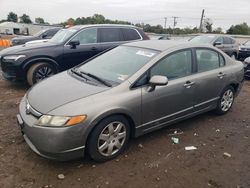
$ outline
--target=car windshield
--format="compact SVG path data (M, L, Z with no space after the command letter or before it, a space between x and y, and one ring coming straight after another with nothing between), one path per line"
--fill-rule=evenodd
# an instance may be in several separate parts
M197 36L191 39L190 38L190 42L197 43L210 43L217 37L215 36L209 35L207 36Z
M246 42L245 41L244 45L249 46L250 46L250 40Z
M117 83L121 83L127 79L141 68L151 60L158 52L158 51L140 48L134 47L124 46L120 46L103 54L97 57L85 64L80 66L78 70L82 72L89 73L110 82Z
M54 43L58 43L58 44L66 41L70 37L78 31L74 29L62 29L58 31L49 41Z
M33 35L36 37L39 37L40 35L46 31L47 30L42 30Z

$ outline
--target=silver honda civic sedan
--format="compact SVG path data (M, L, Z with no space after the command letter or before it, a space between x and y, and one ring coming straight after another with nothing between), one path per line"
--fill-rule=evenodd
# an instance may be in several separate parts
M83 157L86 151L92 159L100 162L112 159L123 152L130 138L139 136L202 113L213 110L218 114L226 114L232 106L235 98L241 89L244 77L244 67L242 63L235 61L218 49L211 46L187 43L179 43L175 41L143 41L125 44L89 60L78 66L47 79L34 86L22 99L17 117L24 139L33 151L42 156L50 159L67 160Z

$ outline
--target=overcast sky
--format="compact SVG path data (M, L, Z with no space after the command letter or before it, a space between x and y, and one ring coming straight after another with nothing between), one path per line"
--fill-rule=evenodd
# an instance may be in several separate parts
M173 27L173 20L172 16L177 16L178 17L177 27L192 27L199 26L199 20L201 16L202 9L205 9L205 18L211 18L213 22L213 27L221 27L224 29L228 29L232 24L236 24L246 22L250 25L250 0L172 0L0 0L0 19L6 19L8 13L12 11L18 14L18 17L24 13L29 15L33 21L37 17L41 17L50 23L59 23L71 17L74 18L91 16L96 13L104 15L105 18L123 20L129 21L133 23L143 22L148 23L153 25L158 24L164 25L164 17L168 18L167 23L167 27Z

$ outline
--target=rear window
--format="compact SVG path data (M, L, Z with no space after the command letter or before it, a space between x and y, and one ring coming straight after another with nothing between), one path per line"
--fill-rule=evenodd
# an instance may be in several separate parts
M140 35L138 33L135 29L122 28L122 30L121 28L124 38L125 41L134 40L136 40L141 39Z
M121 31L119 28L101 28L99 29L100 35L100 42L108 42L123 41L123 39Z

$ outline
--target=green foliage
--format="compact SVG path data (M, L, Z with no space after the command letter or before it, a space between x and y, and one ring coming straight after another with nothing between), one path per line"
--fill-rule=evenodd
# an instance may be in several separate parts
M208 18L204 20L204 26L206 33L212 33L212 26L213 24L211 19Z
M43 18L39 17L35 18L35 23L40 24L45 24L45 22Z
M18 17L17 14L13 13L15 12L10 12L7 16L7 21L13 22L17 22L18 21Z
M244 23L239 24L234 26L233 24L227 31L227 34L236 34L245 35L249 35L250 33L250 29L248 25L246 25L248 24L244 22Z
M95 24L127 24L131 25L131 23L130 22L115 20L106 19L103 15L99 14L94 14L93 16L89 17L81 17L81 18L79 17L75 19L71 18L70 18L66 21L62 23L61 24L65 26L68 25L78 25Z
M24 14L18 18L20 18L20 23L25 23L29 24L32 23L32 22L29 16L25 14Z

